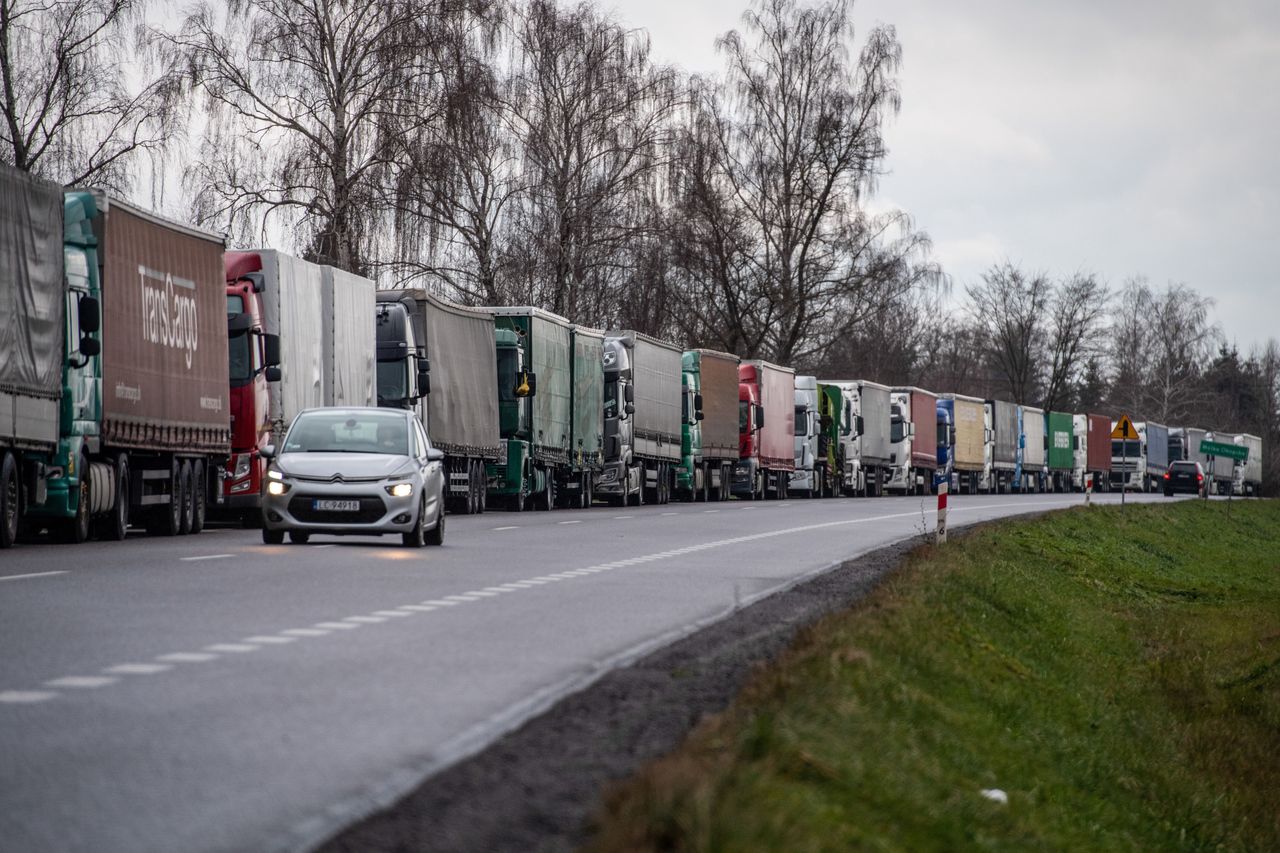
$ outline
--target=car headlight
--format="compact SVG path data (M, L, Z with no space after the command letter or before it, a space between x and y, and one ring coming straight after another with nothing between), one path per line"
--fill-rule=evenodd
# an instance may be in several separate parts
M267 490L270 495L278 496L286 493L290 489L289 485L278 480L273 480L267 484Z
M267 475L270 479L279 480L283 480L284 476L282 472L274 469L268 469Z
M408 482L403 482L384 487L388 494L394 497L407 497L413 495L413 484Z

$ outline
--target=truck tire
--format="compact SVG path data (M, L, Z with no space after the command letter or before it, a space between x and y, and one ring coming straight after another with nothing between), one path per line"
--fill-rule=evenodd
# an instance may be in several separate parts
M108 516L100 520L97 531L99 539L111 541L123 541L127 535L130 514L129 471L127 457L122 455L115 461L115 493L112 507Z
M18 537L20 492L16 461L11 453L5 451L0 454L0 550L12 547Z
M553 472L547 470L546 475L546 482L541 495L538 508L543 511L550 511L554 509L556 497L555 490L555 481Z
M191 464L189 460L181 460L179 470L179 481L181 489L181 499L179 505L179 535L188 535L192 529L192 516L193 508Z
M201 533L205 525L207 514L207 480L203 460L193 460L191 464L192 476L191 475L192 490L190 502L191 506L191 518L190 533L195 534Z
M168 485L170 499L168 505L157 510L157 515L155 525L155 532L164 536L175 536L181 532L182 508L185 497L182 492L182 482L180 464L176 459L172 459L170 465L170 473Z
M82 455L79 462L80 475L75 516L69 519L60 519L50 527L56 541L66 544L81 544L89 538L90 530L90 508L91 494L90 469L87 459Z

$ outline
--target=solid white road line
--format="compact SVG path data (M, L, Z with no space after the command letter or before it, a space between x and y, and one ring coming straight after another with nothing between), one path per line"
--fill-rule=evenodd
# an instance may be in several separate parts
M183 557L179 559L183 561L200 561L230 558L234 555L225 553L223 554L218 554Z
M154 674L172 669L172 666L168 664L157 664L136 663L132 664L122 664L104 668L103 672L112 674L129 675L139 675Z
M115 677L105 676L68 676L44 682L44 686L48 687L63 688L92 689L101 687L116 683L119 679Z
M32 578L53 576L68 573L68 570L53 571L23 574L4 576L0 576L0 581L7 581Z
M33 704L55 698L60 694L50 691L31 691L11 690L9 691L0 691L0 703L15 704Z
M190 663L205 662L217 659L219 655L211 653L197 652L182 652L159 655L155 659L159 661L174 663Z

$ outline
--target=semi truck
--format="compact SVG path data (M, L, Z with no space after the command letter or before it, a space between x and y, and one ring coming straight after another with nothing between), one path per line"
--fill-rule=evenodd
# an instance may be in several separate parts
M1222 489L1222 483L1233 484L1235 475L1233 460L1225 457L1212 457L1200 451L1202 441L1229 443L1233 443L1234 435L1224 435L1221 439L1216 432L1195 428L1186 428L1184 432L1189 460L1199 462L1204 469L1208 482L1207 490L1210 495L1216 492L1225 493Z
M748 499L763 499L771 495L780 499L786 497L790 476L794 469L794 370L761 360L743 361L739 367L739 459L735 467L731 492Z
M945 467L945 476L950 478L950 486L958 493L976 494L987 474L988 447L990 431L987 425L986 405L982 399L958 394L946 394L939 401L940 423L950 430L949 442L940 442L939 464ZM941 456L944 449L947 454L946 461Z
M811 498L823 496L822 476L824 469L819 460L819 440L821 429L819 414L819 391L816 376L796 376L794 383L794 470L789 479L788 490L799 493Z
M1238 445L1243 446L1249 451L1245 462L1235 464L1235 493L1246 496L1256 496L1260 494L1262 483L1262 441L1260 437L1248 434L1239 434L1234 437L1233 442Z
M1016 404L1000 400L986 400L985 404L986 414L986 425L989 432L985 477L985 491L994 494L1008 492L1012 485L1017 466L1020 437Z
M1111 441L1111 466L1110 479L1113 487L1144 492L1151 492L1162 482L1163 474L1168 470L1169 431L1167 427L1153 422L1137 422L1134 426L1139 435L1138 439L1115 439ZM1112 422L1113 430L1118 422Z
M1017 469L1015 473L1014 487L1021 492L1041 492L1046 488L1048 459L1046 444L1046 417L1043 409L1019 405L1018 410L1019 438Z
M228 464L229 475L222 485L225 512L238 515L247 527L260 524L262 478L268 465L260 450L268 444L279 445L294 417L305 408L341 405L357 406L372 405L374 398L374 283L370 280L267 249L252 249L223 255L232 431L232 454Z
M678 494L685 499L728 501L734 466L738 458L738 356L706 349L684 351L682 358L683 394L682 413L681 462L676 471L675 487Z
M63 192L56 186L4 167L0 172L0 321L4 330L0 354L0 546L11 546L22 529L30 533L47 528L57 539L80 543L96 532L100 539L121 540L134 521L163 536L200 532L210 503L222 501L220 482L231 445L221 237L173 223L90 190Z
M1074 463L1073 440L1074 427L1072 414L1052 411L1046 415L1047 444L1048 486L1055 492L1067 492L1071 487Z
M483 512L487 505L487 466L498 462L501 445L497 359L494 319L488 311L464 307L441 299L419 288L378 291L376 308L377 400L379 406L414 410L426 430L433 447L445 453L443 464L447 479L446 504L451 512L468 515Z
M494 318L501 444L497 461L487 465L488 496L519 512L534 504L547 511L560 503L559 492L582 504L591 497L595 471L603 462L608 441L600 424L607 406L601 364L605 352L602 333L576 326L563 317L533 307L502 307L488 309ZM575 436L575 402L579 425ZM593 353L594 361L587 363L585 355Z
M1171 465L1174 461L1185 461L1189 459L1189 453L1187 431L1185 428L1169 428L1169 460Z
M936 434L938 397L931 392L915 387L899 387L891 390L891 469L885 488L890 491L898 491L910 495L931 492L938 464Z
M848 394L837 384L818 382L819 421L821 430L819 437L819 453L820 475L825 487L825 494L832 496L851 493L853 487L849 484L856 482L856 442L860 431L858 418L854 413L852 394Z
M227 321L231 424L231 454L222 486L226 511L238 514L247 527L260 524L262 480L268 463L259 453L265 445L279 445L294 416L304 409L324 405L321 357L323 314L323 278L320 266L271 250L255 250L223 254Z
M1084 492L1088 485L1087 478L1092 475L1092 487L1094 491L1105 491L1109 489L1111 454L1110 434L1112 421L1108 416L1095 414L1072 415L1073 427L1073 457L1072 488Z
M674 473L681 460L682 442L681 425L682 421L683 351L674 345L631 330L606 332L602 360L605 387L604 398L605 462L597 490L615 505L653 503L668 504L674 486Z

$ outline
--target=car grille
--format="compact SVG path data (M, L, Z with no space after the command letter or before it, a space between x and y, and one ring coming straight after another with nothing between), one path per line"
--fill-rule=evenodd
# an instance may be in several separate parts
M386 511L385 505L381 498L375 495L296 495L289 503L290 514L299 521L318 524L371 524L382 518ZM318 499L358 500L360 508L355 512L318 511L313 509L313 502Z

